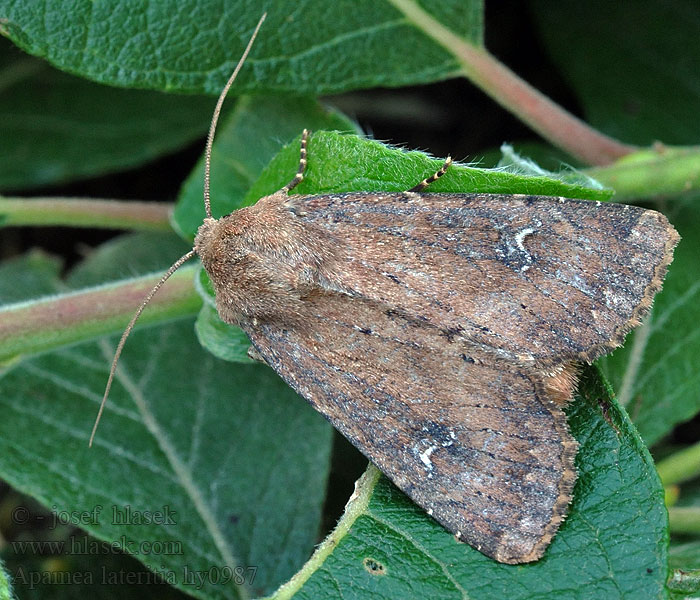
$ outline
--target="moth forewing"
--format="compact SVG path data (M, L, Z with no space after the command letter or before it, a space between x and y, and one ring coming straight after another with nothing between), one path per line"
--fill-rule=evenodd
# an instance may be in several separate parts
M663 215L640 208L560 198L485 194L406 193L369 192L296 197L290 203L276 193L263 199L258 211L244 209L221 220L222 232L234 232L235 243L223 233L220 244L237 243L236 260L226 251L212 273L217 290L219 306L244 306L245 310L220 310L221 317L244 327L259 355L404 491L455 535L496 560L511 564L539 559L565 517L576 477L574 462L577 444L570 434L563 409L575 391L576 360L590 361L618 344L649 307L670 261L678 236ZM273 217L277 233L263 244L255 227L266 227ZM227 281L245 282L232 289Z

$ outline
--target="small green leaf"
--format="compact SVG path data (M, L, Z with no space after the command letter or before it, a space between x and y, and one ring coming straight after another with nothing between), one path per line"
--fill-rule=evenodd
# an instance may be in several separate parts
M253 362L248 356L247 352L250 345L249 339L241 329L223 322L218 315L216 309L205 304L198 315L195 327L198 339L204 348L220 359L232 362L243 363L249 363Z
M204 269L200 267L195 282L196 289L204 302L196 320L195 329L198 339L204 348L218 358L228 361L249 364L254 362L247 353L251 345L249 338L240 328L222 321L216 309L215 293L208 275Z
M663 598L666 578L667 521L662 489L650 456L624 411L618 408L594 367L586 369L576 398L568 410L571 429L580 444L577 460L578 478L569 515L540 561L518 566L502 565L461 543L406 498L372 466L359 482L356 493L336 531L322 544L307 565L273 597L316 598L338 596L345 598L462 598L466 597L551 598Z
M254 362L247 353L251 345L249 338L240 328L222 321L216 309L215 293L208 275L204 269L200 267L195 282L196 289L204 302L196 320L195 329L198 339L204 348L218 358L228 361L249 364Z
M308 143L308 164L304 180L293 192L299 194L315 194L357 191L406 191L442 167L445 159L436 159L418 151L406 151L364 138L330 131L319 131L312 135ZM542 174L534 176L509 172L503 169L484 169L453 164L445 175L430 186L429 192L530 194L601 200L609 199L611 191L575 183L566 183ZM284 148L266 168L245 196L244 204L252 204L259 198L280 189L295 174L299 159L299 142L295 141Z

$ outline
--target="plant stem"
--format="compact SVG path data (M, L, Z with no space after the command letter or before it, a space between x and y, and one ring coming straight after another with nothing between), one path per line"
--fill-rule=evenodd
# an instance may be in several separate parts
M651 149L645 149L629 155L609 166L586 169L584 172L615 191L615 200L650 198L664 196L675 196L700 188L700 147L678 147L672 148L658 145Z
M671 533L688 534L696 534L700 533L700 507L668 507L669 519L669 528Z
M145 296L161 278L160 274L105 285L88 290L6 306L0 312L0 362L7 363L24 355L49 351L65 345L87 340L123 329ZM194 314L201 306L201 299L194 289L193 280L196 266L182 267L155 296L139 321L139 325L168 320Z
M461 67L462 73L499 104L514 114L547 140L588 164L595 165L607 165L635 150L634 146L624 144L599 132L566 111L519 77L484 49L466 41L427 13L413 0L389 0L395 7L406 16L407 20L456 57Z
M54 226L95 227L152 231L170 231L169 215L173 207L168 203L90 199L86 198L44 198L0 197L0 225L35 225Z
M657 471L664 486L676 484L693 478L700 474L700 442L674 453L657 463Z

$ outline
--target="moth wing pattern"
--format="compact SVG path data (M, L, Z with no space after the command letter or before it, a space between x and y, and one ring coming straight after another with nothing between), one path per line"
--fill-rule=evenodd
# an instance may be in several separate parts
M576 360L590 361L617 346L648 310L664 276L679 236L661 213L630 206L537 196L415 193L354 193L317 196L287 195L285 188L217 221L208 218L200 228L194 245L214 284L220 318L243 327L262 358L385 473L397 486L457 536L498 561L515 564L539 559L565 516L576 477L574 462L577 444L569 432L563 407L574 394Z
M282 326L269 323L243 325L257 350L291 387L304 397L403 491L457 537L501 562L518 563L535 560L542 554L563 519L574 486L576 442L569 433L563 409L549 398L539 377L515 366L482 362L483 353L461 341L446 345L439 330L419 325L389 311L379 311L373 302L342 296L328 303L322 294L308 298L308 326ZM357 325L356 321L373 324L371 329Z
M412 193L408 192L289 197L292 208L302 206L303 222L320 228L342 248L339 283L359 297L369 298L431 322L453 337L461 337L476 345L491 348L494 357L548 368L574 359L589 362L619 346L630 329L639 324L659 290L679 237L663 214L635 206L540 196Z

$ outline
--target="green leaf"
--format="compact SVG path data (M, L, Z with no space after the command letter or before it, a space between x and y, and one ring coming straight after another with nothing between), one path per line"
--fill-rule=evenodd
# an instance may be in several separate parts
M68 181L133 167L181 147L205 133L214 103L211 98L167 95L150 91L122 90L96 84L58 72L37 60L22 56L3 41L0 45L0 68L4 80L0 99L0 189L18 189Z
M223 322L220 318L215 308L205 304L198 315L195 327L198 339L204 348L220 359L232 362L243 363L249 363L253 362L249 357L247 353L250 343L249 339L241 329Z
M145 3L134 0L114 4L76 0L48 0L39 6L19 0L4 0L0 2L1 30L26 52L44 58L61 69L101 82L121 86L218 94L235 65L265 7L239 1L189 0ZM390 2L371 2L307 0L303 5L291 1L277 2L269 7L268 15L249 60L236 83L236 90L326 94L365 87L410 85L447 78L457 71L456 59L415 28ZM482 2L458 0L430 1L428 9L435 18L453 27L458 34L475 43L482 42Z
M700 357L700 276L697 249L700 244L700 216L693 200L677 203L668 216L680 232L681 238L662 291L656 298L652 311L643 324L629 335L624 346L598 361L618 394L619 401L625 405L646 443L650 445L656 442L676 425L691 418L700 411L700 373L697 368Z
M530 3L544 42L548 47L551 57L574 89L585 111L587 121L608 134L625 141L647 145L661 139L665 144L695 144L700 138L700 123L697 118L697 108L700 101L700 38L698 34L697 4L695 0L628 2L608 2L604 0L581 2L569 0L554 3L542 0Z
M207 597L243 597L271 590L293 573L313 549L325 490L331 439L331 427L265 366L224 364L202 350L194 335L190 318L134 332L124 350L118 375L93 449L87 449L87 440L107 376L117 338L79 345L13 365L0 373L0 403L4 415L0 429L0 475L11 484L57 510L98 512L82 526L96 538L118 542L139 560L184 591ZM130 243L121 243L122 255L108 247L107 257L93 256L94 264L78 271L76 277L91 284L89 273L100 278L99 267L115 272L129 264ZM161 512L168 524L121 522L113 517L128 504L133 511ZM159 258L169 264L172 247ZM149 234L137 236L147 246ZM246 579L242 587L236 586L237 579Z
M422 152L401 150L369 139L327 131L320 131L312 135L308 143L308 163L304 179L292 193L307 194L358 191L405 191L436 171L443 165L445 159L435 159ZM613 192L575 183L565 183L544 175L533 176L509 172L503 169L483 169L453 164L445 175L429 187L431 192L490 193L515 193L601 200L608 199ZM252 204L259 198L280 189L295 174L299 159L299 143L297 139L278 154L247 193L244 201L245 205Z
M128 584L118 576L126 572L144 582L154 581L155 575L128 556L112 552L109 547L91 545L100 543L81 532L76 532L75 526L56 524L59 520L47 510L43 510L32 498L18 496L17 492L4 493L2 510L13 516L11 527L3 527L3 532L9 539L3 550L3 563L0 572L0 600L13 598L9 584L10 580L21 597L29 597L73 598L75 594L72 586L54 584L68 582L80 584L81 590L92 598L113 598L120 586L127 594ZM0 287L12 288L12 296L3 295L5 300L14 302L65 289L65 285L58 280L61 262L38 251L33 251L0 265ZM116 581L108 587L104 585L105 578L116 576ZM141 597L156 597L141 586ZM151 587L162 597L162 585ZM98 550L81 552L81 548ZM99 555L99 561L93 560Z
M194 336L190 319L134 333L121 358L121 370L92 450L86 445L116 341L80 345L29 361L5 372L0 383L0 402L5 416L0 427L0 473L11 485L60 510L90 511L101 505L103 511L83 528L96 537L110 541L126 540L121 546L152 569L186 590L185 572L202 573L214 568L225 578L226 569L257 567L252 589L269 590L288 578L313 548L324 494L330 438L330 427L266 367L221 363L203 351ZM165 514L166 524L137 524L134 518L117 519L128 505L134 514L147 511ZM211 597L241 596L231 577L225 586L206 580L202 589ZM146 544L160 544L160 550L148 551Z
M204 348L220 359L232 362L238 362L248 364L254 362L248 355L248 350L251 345L249 338L239 327L226 323L220 318L216 309L215 293L213 287L206 271L200 267L195 282L196 289L204 301L202 308L198 315L195 328L198 339Z
M662 489L649 454L624 411L618 407L595 369L586 367L577 397L568 410L570 427L581 445L576 462L579 474L570 513L542 559L532 564L513 566L499 564L466 545L455 542L454 537L426 515L371 466L359 483L355 494L337 528L297 576L272 597L318 598L336 596L347 598L462 598L466 597L521 598L663 598L666 575L667 520Z

